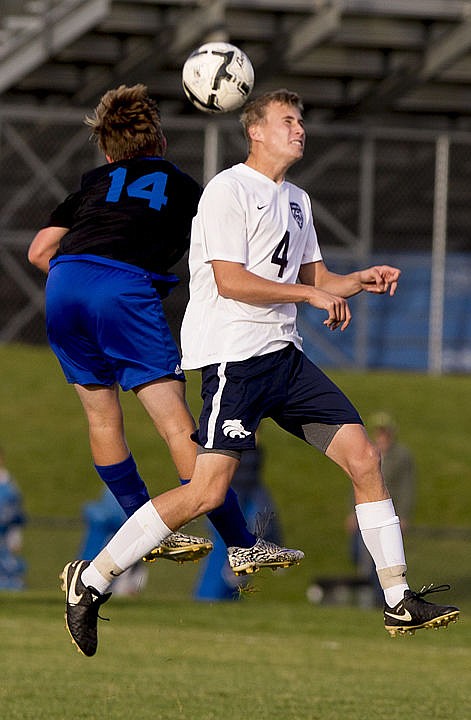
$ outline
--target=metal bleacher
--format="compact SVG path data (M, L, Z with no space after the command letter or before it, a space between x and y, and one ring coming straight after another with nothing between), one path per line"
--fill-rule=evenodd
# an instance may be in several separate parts
M196 111L185 98L180 81L182 63L192 49L206 40L223 39L243 47L254 63L257 93L273 87L288 87L302 94L309 139L305 160L293 169L292 178L310 191L317 226L324 251L334 257L365 262L372 254L410 251L427 254L434 250L469 254L471 147L471 0L0 0L0 343L14 340L43 341L42 279L25 262L25 248L51 208L76 186L80 173L98 160L81 120L105 90L122 83L145 82L161 107L172 160L204 183L220 166L243 159L244 147L235 116L212 118Z
M330 120L343 118L377 117L428 126L439 118L453 119L458 126L469 126L469 84L471 80L471 6L468 0L0 0L0 91L3 103L25 102L50 104L63 99L75 106L91 102L111 83L139 78L178 114L189 112L182 94L179 79L182 61L191 49L209 38L226 39L242 46L253 60L260 90L275 82L295 86L301 92L311 118Z

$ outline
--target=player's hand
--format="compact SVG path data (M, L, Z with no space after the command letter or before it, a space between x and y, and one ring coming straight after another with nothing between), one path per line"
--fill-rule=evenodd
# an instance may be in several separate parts
M328 313L327 319L323 321L323 324L333 331L339 327L343 331L347 328L351 320L351 312L347 302L344 298L334 295L322 290L312 287L310 295L307 300L311 306L324 310Z
M383 294L389 291L390 296L394 295L396 291L401 271L397 268L386 265L380 266L373 266L359 272L359 278L363 291L379 294Z

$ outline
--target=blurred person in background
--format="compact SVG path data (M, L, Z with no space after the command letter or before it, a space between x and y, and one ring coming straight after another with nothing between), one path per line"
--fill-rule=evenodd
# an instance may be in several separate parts
M23 527L26 521L21 492L6 466L4 452L0 447L0 590L24 590L25 582L26 563L20 555L22 549L23 533Z

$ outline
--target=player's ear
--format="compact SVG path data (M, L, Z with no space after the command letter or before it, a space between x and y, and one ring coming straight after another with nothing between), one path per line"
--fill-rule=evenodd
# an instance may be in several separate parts
M247 130L249 138L252 142L258 142L263 140L263 130L261 124L255 124L250 126Z

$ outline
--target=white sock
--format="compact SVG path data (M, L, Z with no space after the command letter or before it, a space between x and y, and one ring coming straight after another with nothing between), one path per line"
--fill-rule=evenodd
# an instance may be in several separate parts
M150 499L130 517L117 532L102 551L96 556L92 562L82 573L81 580L85 585L94 587L98 592L103 593L107 590L114 578L118 576L158 545L172 532L164 522L156 510Z
M386 603L390 608L393 608L403 599L405 590L409 589L408 583L401 583L401 584L394 586L390 588L383 589L384 594Z
M406 566L402 535L399 519L396 515L392 499L359 504L355 508L359 526L363 540L375 563L380 583L384 593L386 602L391 607L395 606L403 597L404 591L409 588L405 577Z

